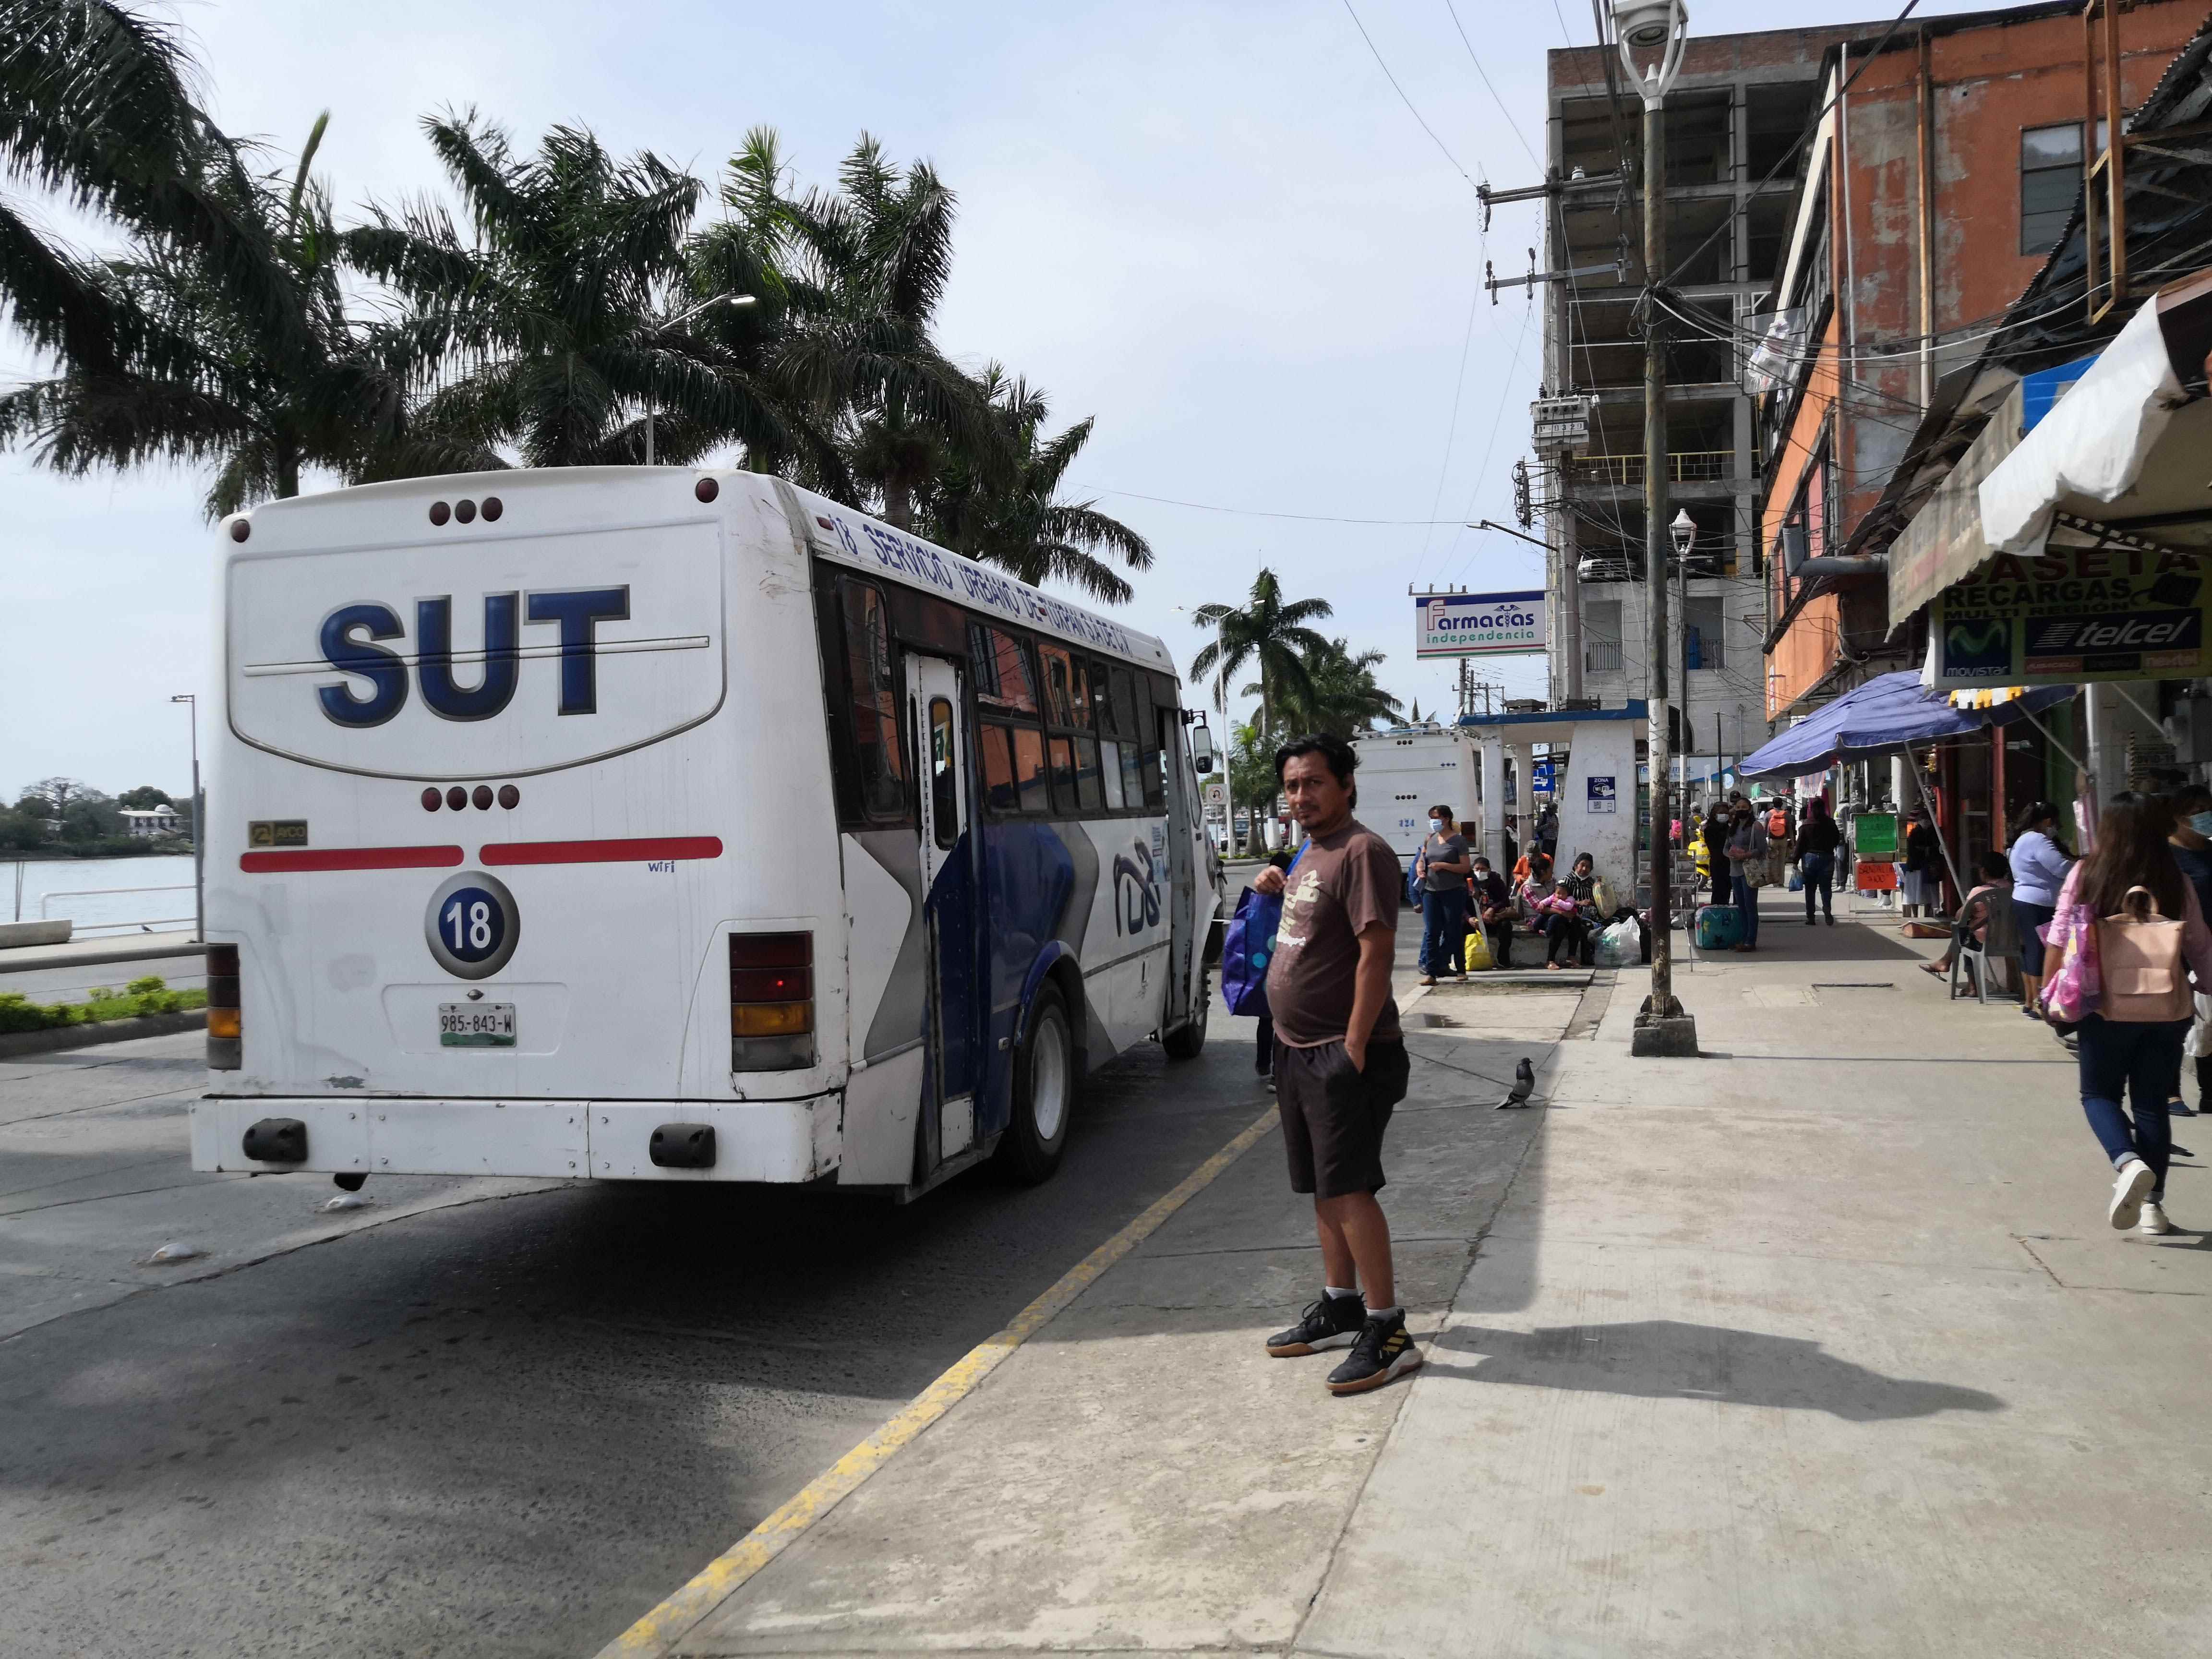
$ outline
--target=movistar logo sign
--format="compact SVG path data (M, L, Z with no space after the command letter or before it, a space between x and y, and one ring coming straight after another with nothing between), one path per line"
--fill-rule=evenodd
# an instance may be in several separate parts
M415 599L412 649L407 649L408 628L393 606L372 601L343 605L328 614L319 629L322 658L348 679L316 688L322 711L334 723L356 728L377 726L397 716L409 697L410 676L425 707L441 719L465 722L491 719L504 711L515 696L526 628L544 628L544 651L529 641L530 654L558 653L558 714L596 713L596 625L629 617L629 588L622 586L494 594L483 595L482 647L455 652L453 643L454 599L449 595Z

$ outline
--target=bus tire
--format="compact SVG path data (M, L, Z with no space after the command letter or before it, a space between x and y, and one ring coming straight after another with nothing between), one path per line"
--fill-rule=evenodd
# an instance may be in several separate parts
M1200 990L1196 1017L1185 1024L1167 1032L1161 1040L1163 1048L1168 1058L1176 1060L1187 1060L1197 1058L1202 1050L1206 1035L1211 1000L1210 987L1206 975L1201 975Z
M1010 1121L996 1156L1008 1177L1022 1184L1036 1185L1049 1178L1060 1165L1073 1113L1077 1073L1076 1050L1065 1000L1058 987L1048 982L1038 989L1016 1060Z

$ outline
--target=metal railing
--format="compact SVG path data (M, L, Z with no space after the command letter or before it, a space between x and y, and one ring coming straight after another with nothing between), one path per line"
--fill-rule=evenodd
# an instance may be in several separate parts
M195 891L191 884L112 889L60 890L42 895L40 903L40 920L52 920L47 908L58 899ZM87 933L100 930L119 931L191 924L195 918L187 916L177 918L141 918L116 922L79 923L73 927L72 933Z
M1573 474L1586 483L1620 487L1640 486L1644 478L1644 458L1638 454L1591 454L1573 459L1569 464ZM1736 457L1733 449L1669 453L1668 470L1671 481L1683 483L1725 481L1733 476Z

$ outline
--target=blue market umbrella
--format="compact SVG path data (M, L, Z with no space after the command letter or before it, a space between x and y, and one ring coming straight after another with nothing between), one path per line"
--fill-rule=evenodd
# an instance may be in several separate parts
M2072 697L2076 688L2063 685L2038 688L1984 710L1962 711L1924 689L1917 671L1902 671L1876 677L1821 708L1805 720L1771 739L1741 763L1738 775L1748 781L1777 782L1823 771L1836 762L1874 758L1903 752L1916 745L2008 723Z

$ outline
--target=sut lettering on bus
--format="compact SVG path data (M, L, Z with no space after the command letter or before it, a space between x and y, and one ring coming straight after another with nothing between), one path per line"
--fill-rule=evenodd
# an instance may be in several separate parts
M544 626L557 630L559 664L557 713L565 716L597 713L596 626L599 622L625 620L631 613L628 586L483 595L482 672L476 685L464 687L455 679L452 595L421 598L415 601L415 681L424 705L438 717L459 722L491 719L509 706L519 684L522 626ZM368 683L366 696L349 683L319 687L317 696L325 717L343 727L365 728L383 725L398 714L409 695L408 659L380 641L404 640L406 631L397 611L386 604L367 602L342 605L326 616L319 632L322 655L333 669Z

